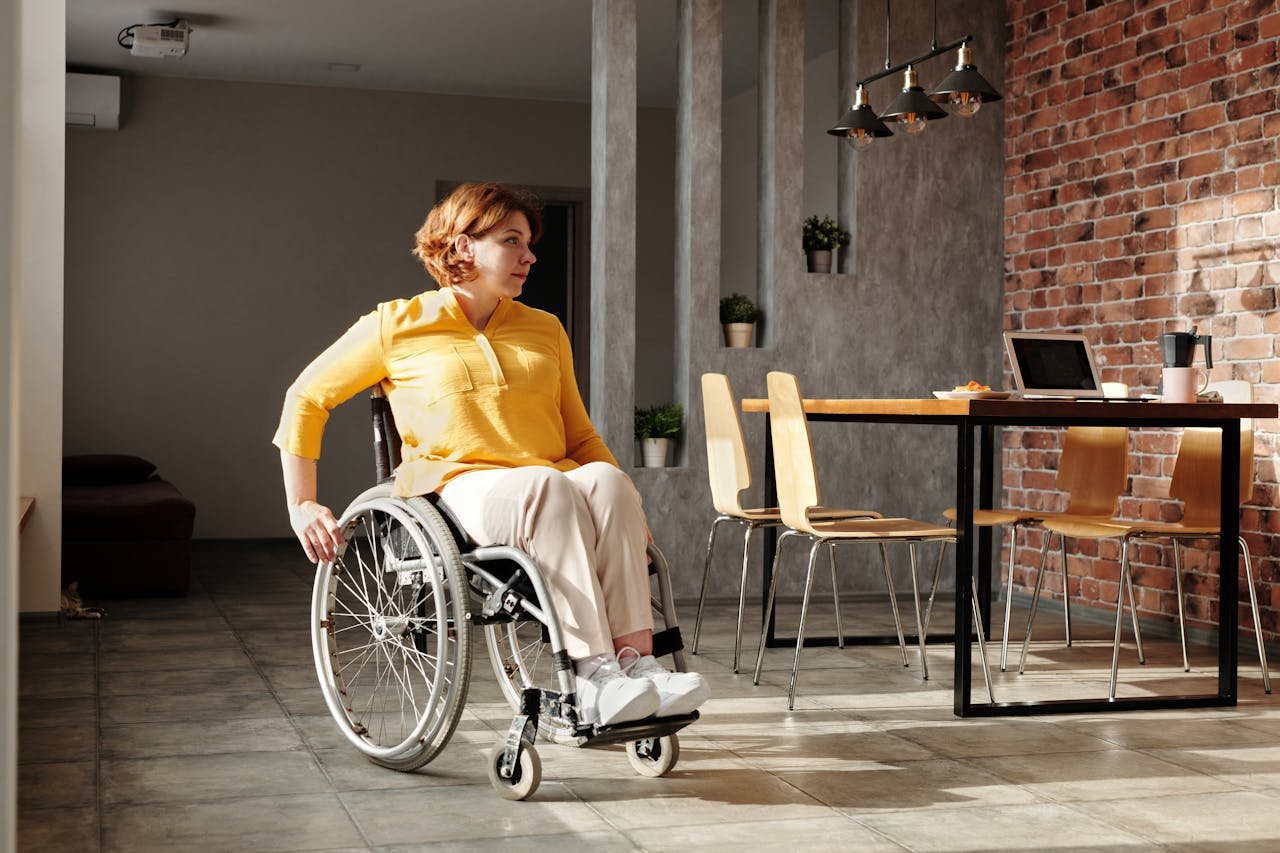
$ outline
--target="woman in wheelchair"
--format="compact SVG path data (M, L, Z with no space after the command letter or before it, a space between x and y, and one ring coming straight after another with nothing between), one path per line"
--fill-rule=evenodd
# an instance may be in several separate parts
M692 712L709 696L700 674L668 672L652 655L653 630L646 552L649 536L640 496L590 422L576 383L568 338L555 316L517 302L535 257L531 249L542 229L535 199L497 183L463 184L432 209L416 236L415 253L440 288L380 305L356 323L303 371L288 391L274 443L280 448L290 523L310 561L334 561L343 541L334 513L316 501L316 466L328 411L367 387L382 385L403 441L403 461L395 470L394 494L405 497L437 492L469 536L482 545L509 545L526 551L543 571L575 670L580 719L600 726Z

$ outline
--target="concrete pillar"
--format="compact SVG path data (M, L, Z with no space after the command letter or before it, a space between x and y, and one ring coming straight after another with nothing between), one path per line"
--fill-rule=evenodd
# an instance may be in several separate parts
M782 331L769 317L778 318L781 299L774 298L785 282L794 280L804 268L801 241L804 161L803 140L804 70L804 0L759 0L759 85L758 300L765 312L764 345L770 345Z
M636 247L636 0L593 0L591 155L591 345L590 393L592 421L624 470L632 466L634 454L635 317Z
M857 12L855 0L839 0L838 17L838 93L832 116L832 124L852 105L856 80L872 72L872 69L861 69L858 65L856 23ZM852 146L836 137L829 137L838 148L837 159L837 215L839 222L851 235L856 233L856 220L857 196L856 192L857 156ZM856 273L856 240L852 240L840 251L838 272L848 274Z
M686 407L686 439L683 445L687 464L701 457L703 433L698 365L706 365L719 343L718 305L720 286L721 211L720 207L723 37L723 0L679 0L677 9L678 81L676 137L675 389L676 399Z
M16 60L18 18L16 4L6 1L0 3L0 129L0 203L0 275L0 850L16 849L16 799L18 659L17 478L17 390L14 383L18 332L14 268L11 262L15 216L13 181L16 174L15 135L11 129L18 125L18 78Z

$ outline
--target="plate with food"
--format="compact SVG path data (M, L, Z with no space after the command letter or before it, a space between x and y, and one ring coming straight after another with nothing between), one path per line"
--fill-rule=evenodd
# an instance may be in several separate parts
M993 390L988 386L973 379L963 385L959 385L948 391L933 391L934 396L940 399L1006 399L1011 396L1011 392Z

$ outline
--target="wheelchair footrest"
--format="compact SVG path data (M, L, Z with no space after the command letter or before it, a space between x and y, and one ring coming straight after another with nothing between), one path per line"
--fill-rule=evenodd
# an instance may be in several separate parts
M631 722L608 726L579 726L578 734L585 739L581 746L586 747L601 746L669 735L678 731L699 719L699 713L695 711L690 714L664 717L653 717Z
M684 649L681 633L678 625L661 631L655 631L652 638L653 646L653 655L656 659Z

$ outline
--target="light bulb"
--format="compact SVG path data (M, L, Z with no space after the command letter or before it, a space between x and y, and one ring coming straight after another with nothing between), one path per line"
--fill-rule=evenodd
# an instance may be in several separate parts
M955 110L955 112L963 117L970 117L976 114L981 107L982 101L980 97L970 92L954 92L950 94L949 102Z
M901 120L906 133L914 135L920 134L925 130L927 123L927 119L923 114L917 113L906 113Z
M874 140L874 135L862 128L859 128L848 131L847 142L856 150L864 150L868 148Z

